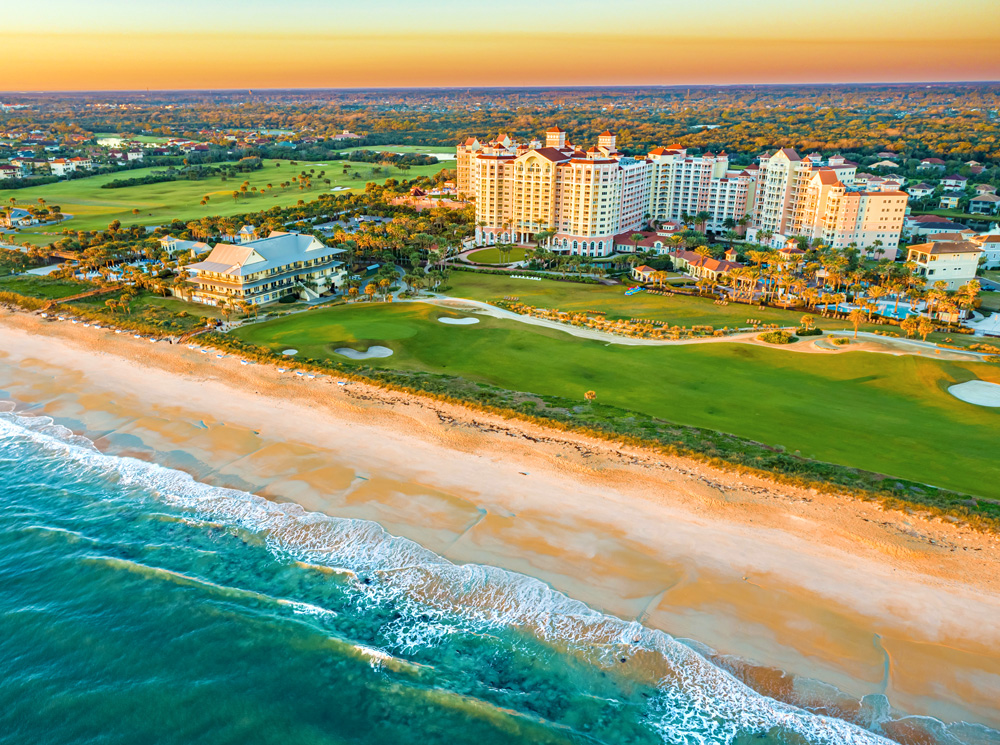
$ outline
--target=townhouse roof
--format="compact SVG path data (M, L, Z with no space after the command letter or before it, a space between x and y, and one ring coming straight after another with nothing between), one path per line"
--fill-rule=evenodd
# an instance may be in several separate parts
M783 154L788 160L793 161L801 161L800 157L794 149L790 148L782 148L774 154Z
M548 133L561 133L565 132L561 128L557 126L554 126L545 131Z
M710 257L705 257L695 252L683 250L675 253L674 256L684 259L690 266L702 267L715 272L724 272L743 267L740 263L717 259Z
M950 241L963 241L967 239L967 234L973 231L967 231L966 233L960 232L949 232L939 233L929 237L931 242Z
M946 162L938 158L926 158L921 161L921 164L927 164L944 165Z
M910 250L914 250L923 253L934 255L963 254L975 254L982 253L984 249L970 241L964 240L962 241L947 241L933 242L909 246Z
M985 193L974 197L969 202L982 202L993 203L1000 202L1000 197L994 194L989 193Z
M644 273L656 271L653 268L647 265L642 265L635 267L635 271L640 273Z
M967 177L962 176L957 174L954 174L943 177L942 180L963 181L968 181Z
M940 217L940 216L930 214L914 215L910 219L913 221L923 223L947 223L955 225L958 227L965 227L958 224Z
M609 137L614 136L610 131L606 130L599 136L602 137Z

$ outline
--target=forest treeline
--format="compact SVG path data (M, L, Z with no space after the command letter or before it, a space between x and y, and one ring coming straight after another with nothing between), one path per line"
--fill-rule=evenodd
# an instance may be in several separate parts
M635 154L676 142L690 148L750 155L788 145L804 151L874 153L886 150L911 158L931 157L1000 162L1000 83L969 84L572 89L495 89L404 91L282 91L227 93L102 94L102 103L110 96L129 105L111 109L81 95L22 96L34 108L0 115L6 126L78 127L82 130L193 136L214 130L280 129L327 140L346 128L366 136L363 144L424 144L450 147L469 136L490 137L501 131L526 140L556 124L568 131L574 143L590 145L605 128L618 133L619 148Z

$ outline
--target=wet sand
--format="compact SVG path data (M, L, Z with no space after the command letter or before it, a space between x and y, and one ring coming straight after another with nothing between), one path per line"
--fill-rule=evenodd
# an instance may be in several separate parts
M853 698L881 692L903 711L1000 727L1000 559L997 539L943 521L883 510L875 505L730 473L687 459L612 444L365 385L338 386L330 377L305 378L165 344L152 344L121 334L0 310L0 390L16 402L20 413L52 416L108 453L154 460L210 483L242 489L341 517L368 518L457 562L492 564L534 576L595 607L709 646L721 656L731 655L836 686ZM770 679L758 670L746 673L763 692L794 698L781 675Z

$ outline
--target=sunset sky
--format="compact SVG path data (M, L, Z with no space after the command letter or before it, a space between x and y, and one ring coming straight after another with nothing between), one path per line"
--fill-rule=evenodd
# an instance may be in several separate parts
M1000 13L996 0L818 0L812 2L709 0L677 6L657 0L504 0L472 4L464 0L172 0L165 2L146 0L32 0L31 12L8 14L4 20L5 73L0 89L17 90L453 86L987 80L1000 80Z

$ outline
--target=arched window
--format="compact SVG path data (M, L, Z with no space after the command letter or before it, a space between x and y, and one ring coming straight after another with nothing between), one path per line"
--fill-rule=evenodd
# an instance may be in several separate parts
M578 241L576 240L573 241L573 245L572 247L574 251L578 249Z

